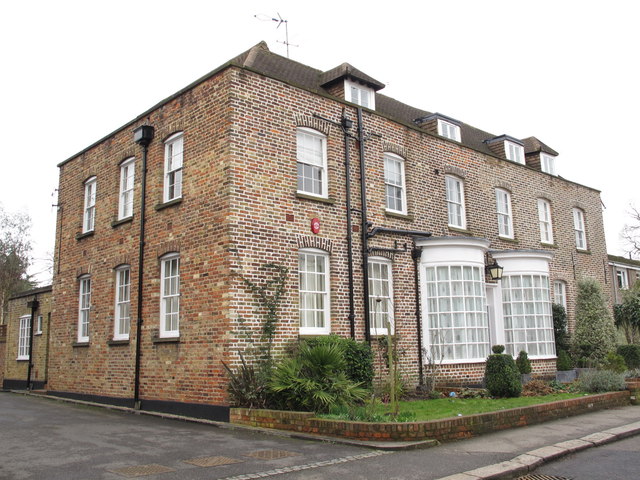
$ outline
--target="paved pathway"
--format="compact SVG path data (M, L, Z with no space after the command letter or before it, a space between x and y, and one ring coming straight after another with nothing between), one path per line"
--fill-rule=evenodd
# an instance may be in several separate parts
M394 452L266 434L250 429L231 429L83 406L20 394L0 393L0 479L124 479L136 475L149 480L200 479L228 479L241 480L266 477L280 480L348 478L352 480L365 479L435 479L455 475L451 479L475 480L479 478L512 478L516 472L522 473L566 451L594 446L630 434L640 433L640 407L623 407L496 433L426 449Z

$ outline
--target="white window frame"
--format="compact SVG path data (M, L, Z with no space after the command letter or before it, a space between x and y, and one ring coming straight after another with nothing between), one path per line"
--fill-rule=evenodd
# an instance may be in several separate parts
M93 176L88 179L84 182L84 197L83 220L83 227L82 232L86 233L94 231L95 225L96 204L97 184L97 177Z
M459 126L441 119L437 119L437 124L438 134L446 138L459 142L461 142L461 131Z
M31 322L30 324L31 316L29 315L24 315L19 318L18 346L18 351L17 360L30 360L30 338Z
M403 214L407 214L406 195L405 172L405 162L403 157L387 152L384 155L384 169L385 191L385 198L386 210L391 212ZM389 205L398 201L398 196L392 193L400 193L399 202L401 203L400 208L394 208ZM391 165L396 165L399 172L392 171Z
M626 270L617 269L616 272L617 284L618 288L622 290L626 290L629 288L629 284L628 275Z
M514 235L511 202L511 194L507 190L501 189L495 189L496 207L497 220L499 237L513 239Z
M297 171L297 192L302 194L324 198L328 198L328 179L327 156L327 140L325 135L315 130L304 127L298 127L296 133ZM311 178L312 186L310 189L305 189L305 171L309 171L314 175L319 173L319 182L320 186L319 191L315 191L313 184L318 181L315 177ZM320 144L319 152L317 148L310 148L309 145L315 145L318 140Z
M165 140L164 184L163 193L163 201L167 202L178 199L182 197L183 173L184 137L183 132L179 132L172 135Z
M300 329L299 331L301 335L324 335L329 334L331 329L330 320L330 258L328 252L318 249L307 248L299 250L298 255L299 303L299 319ZM317 326L303 326L303 317L310 312L321 315L321 325ZM310 269L303 270L302 257L305 256L305 266L308 265L309 257L313 258L315 263L321 261L325 272L318 272L318 268ZM308 308L304 307L315 297L321 297L322 308ZM313 277L302 280L305 274L311 275ZM303 288L306 286L309 287L310 283L316 283L309 288ZM315 275L315 282L310 281Z
M553 244L553 229L551 211L551 203L545 199L539 198L537 201L537 205L539 221L540 237L540 243Z
M566 282L557 279L554 283L554 303L558 304L563 306L566 312L567 306L567 287Z
M344 90L345 88L345 100L369 109L375 110L375 91L371 88L361 83L349 80L345 80ZM363 95L366 94L366 100L363 100Z
M369 276L369 295L370 317L370 331L371 335L388 335L387 320L391 327L391 334L394 330L393 275L392 261L386 258L374 256L369 258L368 270Z
M176 253L164 255L161 259L160 298L160 338L168 338L179 337L180 317L180 255Z
M541 171L552 175L556 175L555 164L555 157L544 153L541 153L540 159Z
M521 164L525 165L524 154L524 147L513 142L505 140L504 145L505 151L505 155L508 160Z
M587 250L587 243L584 213L581 209L577 208L573 208L572 212L574 228L576 248L579 250Z
M115 299L114 322L114 340L128 340L130 335L131 303L131 270L129 265L123 265L115 269Z
M503 275L501 286L503 297L503 309L506 353L510 354L515 357L522 350L526 351L531 358L550 358L556 356L548 275L537 272L523 272Z
M43 315L38 315L35 320L34 336L35 335L40 335L42 334L43 322Z
M120 165L120 187L119 196L118 221L133 216L134 187L135 181L135 158L131 157L123 161Z
M464 181L458 177L447 175L445 177L445 194L447 206L448 224L449 227L464 229L467 227L466 220L464 189ZM457 221L459 216L459 224Z
M89 342L90 335L91 299L92 287L91 278L88 274L83 276L79 277L79 305L78 328L78 333L77 337L78 343L84 343Z

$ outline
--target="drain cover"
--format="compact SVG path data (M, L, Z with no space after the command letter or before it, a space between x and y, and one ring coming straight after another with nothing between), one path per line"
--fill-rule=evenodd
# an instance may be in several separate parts
M243 460L238 460L233 458L221 456L214 456L210 457L203 457L188 459L183 462L202 467L208 467L226 465L230 464L241 463Z
M259 459L266 460L270 460L277 459L294 456L298 456L298 453L281 450L259 450L244 455Z
M108 470L108 471L122 476L129 477L135 477L151 475L162 473L174 472L175 470L171 468L162 465L154 464L148 465L140 465Z
M530 474L523 476L517 478L519 479L516 480L573 480L571 479L566 477L554 476L542 474Z

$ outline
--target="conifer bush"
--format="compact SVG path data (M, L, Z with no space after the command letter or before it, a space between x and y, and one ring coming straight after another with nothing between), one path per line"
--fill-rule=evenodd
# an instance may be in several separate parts
M487 360L485 370L485 378L486 388L493 397L518 397L522 390L521 377L515 362L512 356L508 354L498 353L490 354ZM492 351L504 352L504 346L493 346Z
M578 291L576 301L576 328L572 340L572 348L573 356L581 363L586 366L595 366L603 362L607 354L614 349L616 331L603 293L599 283L594 279L583 279L578 282Z
M532 367L526 351L522 350L519 354L516 360L516 365L518 369L521 374L530 374L532 371Z

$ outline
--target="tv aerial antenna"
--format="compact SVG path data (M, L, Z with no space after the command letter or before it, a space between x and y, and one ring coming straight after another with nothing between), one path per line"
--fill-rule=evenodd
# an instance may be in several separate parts
M260 14L254 15L255 18L262 21L272 21L278 23L276 30L283 24L285 25L285 41L276 41L285 45L286 45L287 53L287 58L289 58L289 46L298 47L300 45L289 44L288 27L288 20L283 19L279 13L277 12L278 18L274 18L264 14Z

